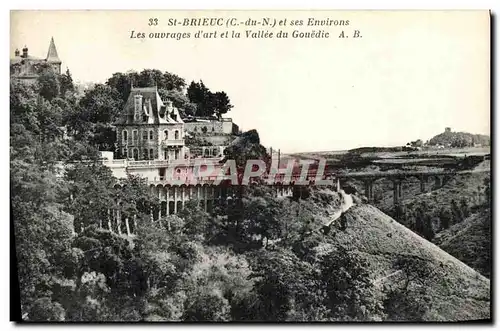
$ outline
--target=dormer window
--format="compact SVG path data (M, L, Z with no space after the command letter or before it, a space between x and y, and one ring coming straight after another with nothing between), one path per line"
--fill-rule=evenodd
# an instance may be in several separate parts
M179 139L179 132L177 129L174 134L174 139L177 140Z
M149 139L152 140L154 139L154 135L153 130L150 130L149 133Z

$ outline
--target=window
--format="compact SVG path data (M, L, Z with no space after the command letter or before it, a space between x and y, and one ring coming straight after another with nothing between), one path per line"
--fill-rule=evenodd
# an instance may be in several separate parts
M151 149L149 151L149 159L153 160L154 158L154 151L155 150Z
M151 140L155 139L153 138L154 136L153 130L150 130L149 133L149 139Z
M168 140L168 130L165 130L164 133L164 140Z
M143 151L143 159L146 160L148 159L148 151L149 150L145 149Z
M179 159L179 150L175 150L175 160Z
M134 149L133 150L133 156L134 160L138 160L139 157L138 156L139 152L138 154L138 149L136 148Z
M168 160L169 159L168 156L168 150L166 149L164 149L164 160Z
M212 128L212 132L216 131L215 130L213 126Z
M133 130L133 143L136 144L137 144L138 138L138 134L137 130Z
M143 141L146 141L148 138L148 134L147 130L144 130L143 133Z
M194 130L194 132L197 132L197 127L195 125Z
M128 154L127 148L124 148L122 152L123 157L126 159L128 158L127 152Z
M127 130L123 130L122 133L122 137L123 143L127 143L128 139L128 132Z
M176 140L180 139L179 138L179 133L177 129L174 134L175 137L173 138Z

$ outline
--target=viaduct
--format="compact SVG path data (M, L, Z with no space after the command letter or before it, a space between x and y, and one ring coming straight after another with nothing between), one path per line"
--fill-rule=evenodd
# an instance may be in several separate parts
M151 221L157 221L163 216L176 214L183 209L186 202L192 199L198 199L206 211L211 210L216 203L222 199L237 199L239 191L236 186L232 186L226 182L216 185L217 176L202 178L198 178L196 186L188 183L176 184L169 180L154 178L148 180L148 184L152 192L159 198L160 206L151 212ZM393 181L394 203L399 204L403 196L402 183L409 178L414 177L420 181L420 189L422 193L426 192L429 182L435 181L435 188L442 187L449 179L456 175L489 171L489 169L475 170L447 171L415 171L381 172L332 173L324 174L323 179L333 180L334 186L337 191L344 185L350 181L356 181L364 183L364 193L369 203L374 201L373 187L379 179L385 178ZM294 188L305 187L296 184L301 177L297 175L292 175L291 180L287 181L277 179L273 185L277 197L293 196ZM133 224L129 224L128 219L123 219L118 211L111 211L113 215L108 215L108 227L113 231L112 221L116 224L117 232L130 234L135 232L136 224L135 217ZM307 186L315 185L316 173L307 175Z

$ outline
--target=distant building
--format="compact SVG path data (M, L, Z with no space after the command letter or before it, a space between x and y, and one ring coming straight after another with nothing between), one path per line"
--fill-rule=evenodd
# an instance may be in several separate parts
M39 58L29 55L27 45L22 49L22 53L17 49L16 49L14 58L10 58L10 77L26 83L30 83L35 82L39 75L41 70L48 65L59 75L61 72L61 61L59 58L53 37L51 39L48 51L46 58Z
M445 133L450 133L451 132L451 128L450 127L446 127L445 129Z

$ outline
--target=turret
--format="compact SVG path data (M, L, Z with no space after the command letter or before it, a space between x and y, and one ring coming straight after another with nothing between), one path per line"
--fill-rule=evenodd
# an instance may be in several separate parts
M28 48L25 46L22 50L23 54L22 56L23 58L27 58L28 56Z
M47 56L46 61L51 64L55 71L60 74L61 72L61 60L59 59L55 44L53 37L52 36L50 43Z
M16 48L15 53L15 57L19 57L20 56L20 52L19 49Z

